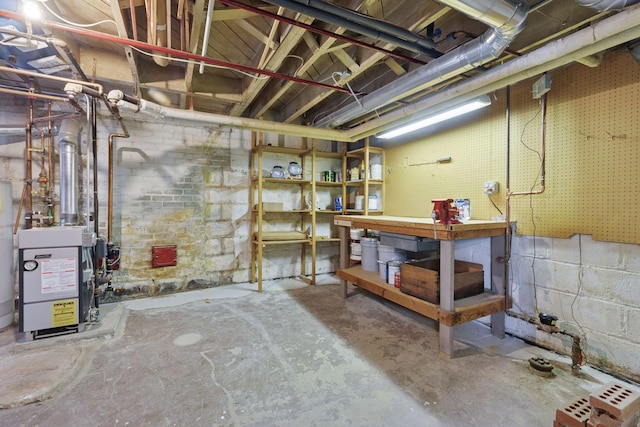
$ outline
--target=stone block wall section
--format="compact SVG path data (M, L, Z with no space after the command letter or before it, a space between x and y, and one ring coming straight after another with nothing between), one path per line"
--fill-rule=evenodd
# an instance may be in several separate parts
M568 239L564 239L524 236L514 236L510 270L515 310L533 314L545 312L559 316L558 327L582 336L586 361L625 376L636 381L640 380L640 271L640 245L601 242L592 240L590 236L575 235ZM506 328L512 333L566 353L572 347L569 338L558 335L550 335L536 330L533 326L509 317Z
M249 229L250 213L247 206L249 182L247 152L250 146L248 134L236 130L201 127L190 127L147 122L128 123L130 138L115 139L114 148L114 240L121 246L121 270L115 275L114 286L131 295L148 295L246 281L249 277ZM178 261L175 267L151 268L151 247L157 245L177 245ZM106 216L106 185L101 190L101 226ZM105 124L98 129L103 141L110 129ZM101 170L101 182L105 183L102 173L107 171L104 163ZM101 146L100 151L106 152L107 146Z

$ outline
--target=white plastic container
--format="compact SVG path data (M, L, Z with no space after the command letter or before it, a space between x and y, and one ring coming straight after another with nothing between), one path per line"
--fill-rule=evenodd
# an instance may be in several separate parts
M388 262L379 260L378 263L378 269L380 278L385 281L387 280L387 263Z
M356 195L355 205L355 209L358 210L363 210L364 208L364 196L362 195L358 195L357 197Z
M376 195L370 195L368 201L368 206L369 210L378 210L378 199Z
M361 240L362 256L362 266L363 270L367 271L378 272L378 251L377 253L378 240L374 238L363 237Z
M380 164L371 164L370 167L371 174L370 178L376 180L381 180L382 178L382 165Z
M400 266L402 263L402 261L392 261L388 262L388 276L387 283L390 285L394 285L395 278L395 274L400 272Z
M351 228L350 231L350 236L351 240L358 241L364 236L364 229L356 228Z
M352 242L351 245L351 254L354 255L361 256L362 254L362 250L361 243L357 242Z

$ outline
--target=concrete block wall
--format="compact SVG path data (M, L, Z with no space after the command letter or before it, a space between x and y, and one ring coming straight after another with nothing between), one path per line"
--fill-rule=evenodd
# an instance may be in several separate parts
M200 127L180 126L154 122L128 122L127 126L131 136L127 139L116 139L114 146L114 239L121 247L121 268L116 277L114 285L129 294L153 294L237 282L247 281L249 277L249 229L250 213L248 209L248 150L250 146L248 134L237 130ZM172 267L151 268L151 247L160 245L177 245L178 266ZM103 143L110 130L116 130L109 119L102 119L99 134ZM106 185L101 190L101 205L106 216ZM102 164L101 173L106 171L106 164ZM107 184L104 174L100 182ZM98 149L106 151L105 145Z
M559 316L558 327L581 335L586 361L621 374L636 381L640 380L640 269L640 245L593 241L588 235L575 235L568 239L521 236L514 236L510 270L515 310L535 315L537 310ZM572 347L569 338L558 335L551 335L538 331L531 325L509 317L506 329L515 334L566 353Z

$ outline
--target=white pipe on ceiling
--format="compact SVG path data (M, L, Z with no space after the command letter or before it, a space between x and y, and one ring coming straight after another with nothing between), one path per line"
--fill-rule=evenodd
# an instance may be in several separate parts
M300 125L290 124L217 114L200 112L167 107L141 99L137 105L121 100L116 103L120 111L138 112L154 118L182 124L186 123L213 126L217 125L278 134L313 138L321 140L329 140L344 141L347 136L343 131L322 129ZM109 93L109 99L117 99L112 96L113 91Z

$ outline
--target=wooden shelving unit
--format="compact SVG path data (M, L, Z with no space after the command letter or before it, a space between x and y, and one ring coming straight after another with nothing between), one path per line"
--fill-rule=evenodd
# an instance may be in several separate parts
M319 181L317 167L319 159L332 159L342 167L343 153L318 151L314 140L303 139L303 148L278 147L264 144L262 133L253 132L252 136L251 175L251 213L252 243L250 280L258 283L258 291L262 291L262 284L264 249L272 245L299 245L301 265L301 278L311 284L315 284L317 242L340 242L336 230L334 235L324 236L317 236L317 225L319 221L327 224L330 229L333 225L333 216L344 212L326 208L317 210L318 202L316 192L317 187L333 190L336 194L343 194L344 183ZM265 157L272 155L295 159L303 169L302 179L276 178L265 176L264 167ZM300 205L291 209L266 209L263 204L263 196L268 188L290 188L294 192L299 192ZM291 221L293 230L280 231L264 230L264 221L266 217L276 218L276 214L282 217L299 215L295 221ZM311 270L307 272L307 255L310 255ZM310 208L308 205L306 193L310 194ZM281 220L280 224L286 224L287 220Z
M370 146L369 138L364 139L364 147L353 150L346 150L344 154L344 176L347 177L347 171L354 165L358 165L359 170L364 171L364 176L360 176L356 179L345 180L343 200L347 200L352 192L364 196L363 209L357 209L348 206L345 201L345 206L344 213L348 214L365 215L384 215L383 205L384 201L384 172L385 168L384 151L382 148ZM372 155L380 157L381 179L375 179L371 178L372 162L371 164ZM372 191L377 197L377 209L370 209L369 200L369 196L373 196Z

